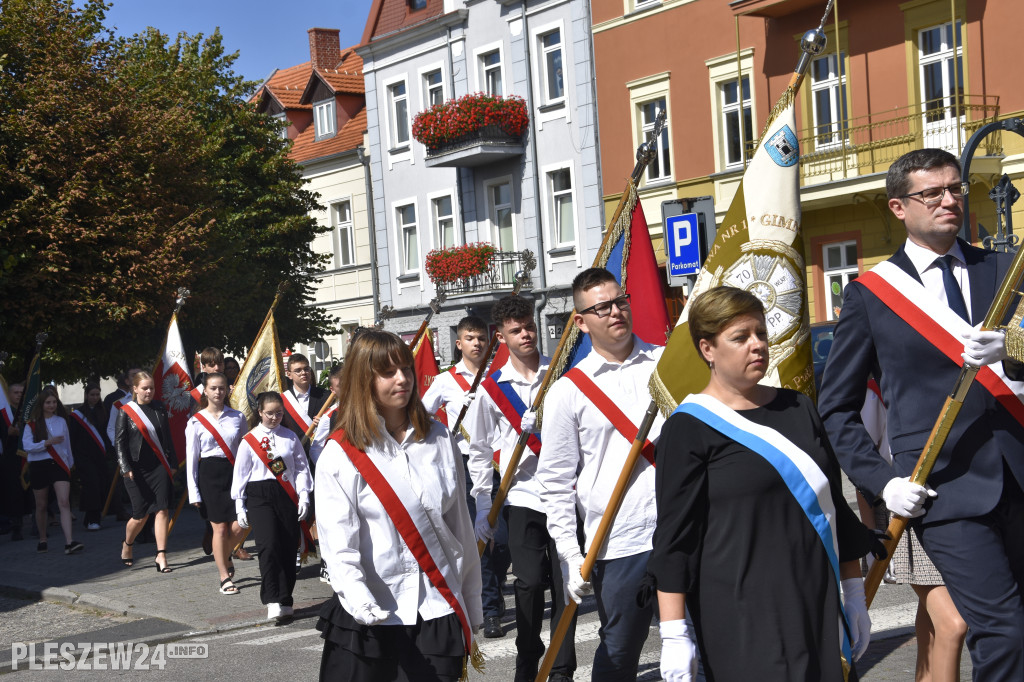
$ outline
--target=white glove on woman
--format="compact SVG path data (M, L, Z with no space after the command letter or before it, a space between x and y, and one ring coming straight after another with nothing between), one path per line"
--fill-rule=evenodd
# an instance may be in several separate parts
M924 503L929 497L934 498L938 494L932 489L909 481L909 477L891 479L886 485L882 492L882 497L886 506L892 513L905 518L914 518L925 514L923 507Z
M662 621L659 626L662 645L660 664L662 677L665 682L690 682L696 678L698 662L693 626L688 620Z
M537 412L529 408L523 415L521 419L521 430L525 433L536 433L536 424Z
M301 521L305 519L308 514L309 510L309 500L308 496L301 496L298 502L298 520Z
M366 604L354 610L352 614L353 618L359 623L366 626L371 626L382 622L391 614L387 611L382 609L375 604Z
M841 581L844 607L849 625L852 639L851 644L853 660L857 661L865 652L870 641L871 622L867 607L862 578L849 578Z
M981 367L1003 361L1009 357L1005 345L1005 332L1001 330L980 330L980 323L962 336L965 341L962 357L964 361L976 367Z
M583 579L581 572L584 559L580 552L576 552L565 560L560 562L566 605L570 598L578 604L582 603L582 598L593 591L591 583Z
M236 500L236 516L237 522L240 528L247 529L250 527L247 517L247 511L243 500Z
M495 528L491 526L488 519L490 508L478 508L475 521L474 528L476 538L480 542L486 543L493 539L495 532Z

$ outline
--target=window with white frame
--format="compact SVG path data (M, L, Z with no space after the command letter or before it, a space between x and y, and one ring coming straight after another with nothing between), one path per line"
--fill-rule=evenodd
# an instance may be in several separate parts
M487 190L489 216L492 227L492 243L501 251L515 251L515 241L513 217L513 210L512 187L510 182L505 181L490 185Z
M575 243L575 216L571 173L569 167L547 172L548 193L551 198L550 212L552 229L552 236L556 246L566 246Z
M456 238L452 196L448 195L431 199L435 238L435 245L439 248L446 248L456 246Z
M437 69L424 74L424 90L426 94L425 101L426 106L429 107L444 103L444 91L442 70Z
M288 139L288 130L291 122L287 119L286 114L283 112L272 116L272 118L283 125L280 131L280 137L283 139Z
M419 251L416 216L416 208L414 204L407 204L396 208L396 221L400 246L401 270L404 274L418 272L420 268Z
M741 89L735 79L723 82L719 86L722 123L724 161L726 167L742 166L748 157L748 150L754 143L749 76L743 75L741 81Z
M331 204L330 209L332 226L335 237L335 267L344 267L354 264L355 258L354 240L351 205L349 201L342 201Z
M483 88L486 93L495 96L503 96L501 57L500 50L494 50L480 55L480 64Z
M564 100L564 83L563 74L561 29L555 29L539 37L542 60L541 70L543 81L543 98L545 103L552 103Z
M653 181L665 179L671 176L669 141L669 126L667 118L657 145L657 155L647 168L647 181ZM659 112L666 109L666 98L662 98L640 104L640 120L644 142L649 141L653 136L657 116Z
M314 113L315 139L321 139L335 135L335 123L336 119L335 110L335 101L332 99L326 101L314 104Z
M926 123L933 123L954 118L957 105L952 98L957 97L961 116L963 111L964 78L963 74L961 21L956 21L956 52L954 56L953 26L951 22L919 31L919 54L921 90Z
M846 80L844 56L841 52L838 56L834 54L817 58L811 62L811 90L812 96L816 147L821 148L840 144L843 139L848 137L848 105L846 97Z
M391 84L387 88L391 121L391 141L392 147L406 146L409 142L408 98L405 80Z
M857 245L856 241L845 241L823 245L823 266L824 282L826 293L826 320L833 320L837 319L842 306L844 288L853 280L858 277Z

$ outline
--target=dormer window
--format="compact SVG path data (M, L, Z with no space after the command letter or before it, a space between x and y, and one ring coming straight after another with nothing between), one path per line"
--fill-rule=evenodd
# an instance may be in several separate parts
M410 11L414 11L418 10L425 9L427 5L427 0L407 0Z
M290 122L287 118L285 113L283 112L278 114L273 115L272 118L282 124L284 124L280 131L280 137L283 139L289 139L288 130Z
M335 101L332 99L313 104L314 113L315 139L319 140L335 136L336 119L335 108Z

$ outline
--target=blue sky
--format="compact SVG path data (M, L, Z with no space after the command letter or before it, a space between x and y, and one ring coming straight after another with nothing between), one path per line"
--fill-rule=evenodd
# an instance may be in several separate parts
M173 37L180 32L209 34L219 27L227 50L240 52L233 69L248 79L262 81L276 68L285 68L309 60L308 30L313 27L339 28L341 47L359 44L372 0L305 0L301 2L283 2L279 0L174 0L170 2L154 2L150 0L113 0L104 23L121 35L132 35L152 26Z

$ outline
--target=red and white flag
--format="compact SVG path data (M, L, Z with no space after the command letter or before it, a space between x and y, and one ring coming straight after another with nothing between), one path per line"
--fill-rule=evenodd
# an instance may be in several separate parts
M178 327L176 313L170 323L163 350L153 373L156 391L155 400L160 401L166 410L177 461L184 461L185 445L185 428L192 411L193 401L191 394L192 384L188 371L187 361ZM178 463L171 461L172 467Z
M14 424L15 417L7 395L7 386L2 376L0 376L0 425L8 427Z

